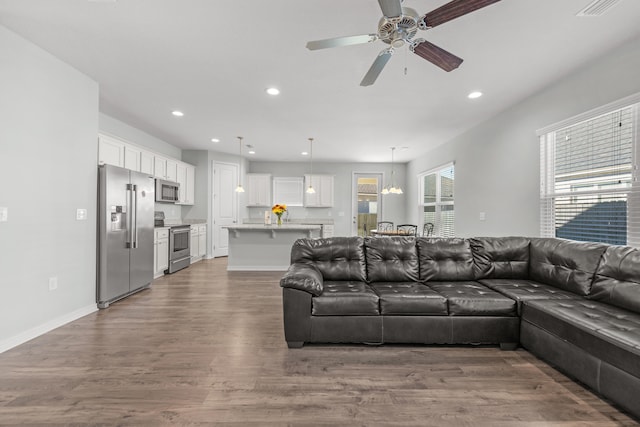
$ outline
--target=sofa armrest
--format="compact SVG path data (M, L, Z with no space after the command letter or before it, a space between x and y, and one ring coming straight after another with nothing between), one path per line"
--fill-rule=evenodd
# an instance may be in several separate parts
M312 265L300 263L293 263L289 268L281 280L279 285L283 288L290 288L304 291L316 296L322 295L323 289L323 278L319 270Z

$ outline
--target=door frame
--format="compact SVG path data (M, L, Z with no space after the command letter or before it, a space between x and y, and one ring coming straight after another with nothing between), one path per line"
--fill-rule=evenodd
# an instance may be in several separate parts
M357 236L358 232L357 221L358 210L357 191L357 182L358 178L374 177L379 179L378 184L378 216L380 219L383 215L383 206L384 208L383 198L380 192L383 188L386 177L385 176L385 172L381 171L371 171L367 172L357 171L352 171L351 196L351 215L352 219L350 228L352 236Z
M238 176L240 169L240 163L227 162L212 160L211 163L211 209L211 218L212 230L210 234L211 248L211 258L226 256L228 255L216 255L216 244L218 240L218 230L216 222L217 219L216 214L216 199L217 199L215 182L216 178L217 165L223 165L234 166L237 172L235 175L235 184L237 187L238 181ZM239 223L240 207L238 193L234 193L235 214L234 223Z

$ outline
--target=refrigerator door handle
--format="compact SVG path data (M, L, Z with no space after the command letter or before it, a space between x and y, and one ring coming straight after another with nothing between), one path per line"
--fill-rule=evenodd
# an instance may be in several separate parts
M138 248L138 200L137 185L134 184L132 190L132 195L133 199L132 204L132 216L134 216L132 223L132 231L133 243L132 248Z
M129 248L133 248L134 235L133 232L133 211L134 207L132 205L132 199L133 201L132 192L132 184L126 184L127 199L126 197L127 205L127 213L128 215L126 227L127 236L126 247Z

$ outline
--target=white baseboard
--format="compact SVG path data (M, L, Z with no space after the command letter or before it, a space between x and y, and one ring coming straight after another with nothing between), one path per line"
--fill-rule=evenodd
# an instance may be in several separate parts
M290 266L288 265L284 266L228 266L226 271L279 271L286 272Z
M96 304L92 304L51 320L41 325L37 326L5 340L0 341L0 354L8 350L31 340L52 330L78 319L99 310L98 309Z

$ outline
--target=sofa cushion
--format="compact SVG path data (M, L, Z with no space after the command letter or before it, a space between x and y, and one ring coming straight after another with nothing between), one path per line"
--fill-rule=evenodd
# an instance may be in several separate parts
M536 326L580 348L594 356L635 376L640 377L640 315L612 306L598 302L582 299L574 300L536 300L526 301L523 305L522 321Z
M314 265L322 275L324 280L343 280L366 281L366 268L363 244L364 240L360 237L335 237L324 239L300 239L293 243L291 255L291 263L304 263Z
M490 279L527 279L529 272L529 249L530 239L522 237L479 237L469 239L474 261L475 274L477 279L485 278Z
M471 281L459 281L457 282L430 282L426 284L440 294L447 298L449 315L454 316L516 316L516 302L509 298L496 292L477 282Z
M414 282L377 282L370 285L379 297L381 314L386 315L448 315L447 303L447 299L426 285Z
M366 283L358 281L325 281L323 293L319 296L312 297L312 315L320 316L343 315L379 315L379 297Z
M530 251L530 265L529 269L530 279L584 296L589 294L594 276L601 257L607 246L599 243L579 242L553 238L538 238L531 240Z
M367 276L369 282L399 281L417 281L419 276L418 265L418 258L415 240L413 237L387 237L383 238L366 238L364 244L367 267Z
M420 281L444 281L467 280L474 280L473 259L470 245L468 240L457 238L442 239L424 238L418 238L417 243L419 262L419 273Z
M516 301L517 305L518 314L521 314L522 302L535 299L570 299L583 298L576 294L530 280L510 279L484 279L478 281L482 284Z
M636 248L620 246L609 246L603 254L600 265L598 266L592 288L588 298L611 304L640 314L640 251Z

